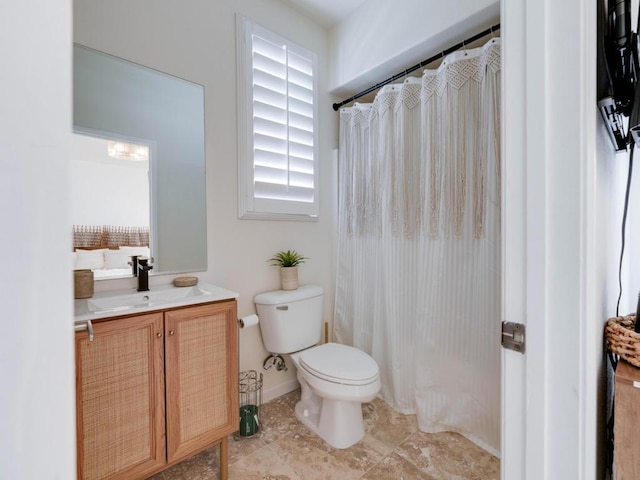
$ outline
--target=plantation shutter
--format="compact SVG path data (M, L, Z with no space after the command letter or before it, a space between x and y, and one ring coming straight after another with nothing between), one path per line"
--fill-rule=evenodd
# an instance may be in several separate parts
M251 85L252 139L248 153L252 154L253 180L247 191L249 212L317 216L318 210L317 187L317 171L315 119L315 55L302 49L252 23L251 35L245 36L250 42Z

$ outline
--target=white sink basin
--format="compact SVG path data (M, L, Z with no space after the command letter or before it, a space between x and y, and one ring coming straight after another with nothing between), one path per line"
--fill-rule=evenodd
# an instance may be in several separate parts
M211 292L202 289L197 285L192 287L186 287L153 291L119 294L102 298L91 298L87 300L89 310L93 312L98 312L108 310L117 310L128 309L142 306L159 305L190 297L211 295Z
M201 284L190 287L176 287L172 285L167 285L151 287L151 291L139 292L132 290L124 290L108 292L98 292L92 298L75 300L75 321L107 317L194 304L237 298L238 294L222 288L207 284Z

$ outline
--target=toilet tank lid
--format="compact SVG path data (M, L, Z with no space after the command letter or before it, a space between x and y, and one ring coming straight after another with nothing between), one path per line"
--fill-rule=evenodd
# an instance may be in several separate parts
M295 290L282 290L260 293L254 297L254 303L261 305L275 305L292 302L303 300L323 295L323 291L322 287L315 285L304 285Z

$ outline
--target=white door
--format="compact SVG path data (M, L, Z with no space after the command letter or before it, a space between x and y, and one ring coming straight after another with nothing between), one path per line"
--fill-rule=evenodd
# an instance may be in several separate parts
M526 238L525 164L523 160L526 156L525 145L525 110L524 106L525 88L524 28L524 4L519 0L512 1L504 0L501 7L502 69L502 128L501 132L502 146L502 303L502 320L526 324L525 278ZM525 361L529 352L524 354L502 349L502 391L501 480L516 480L525 478L525 446L526 424L524 413L525 409Z
M594 307L600 285L594 268L595 190L595 153L596 3L579 0L545 1L501 0L502 71L503 253L502 257L503 297L502 320L526 324L526 354L502 351L502 480L596 479L597 425L597 359L601 358L601 324L595 321L599 313Z

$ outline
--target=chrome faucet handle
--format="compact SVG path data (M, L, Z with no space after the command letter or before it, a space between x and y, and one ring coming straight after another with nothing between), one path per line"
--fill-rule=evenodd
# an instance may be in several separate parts
M139 259L138 257L139 270L147 272L153 269L153 265L149 263L150 258L144 257L140 257Z

